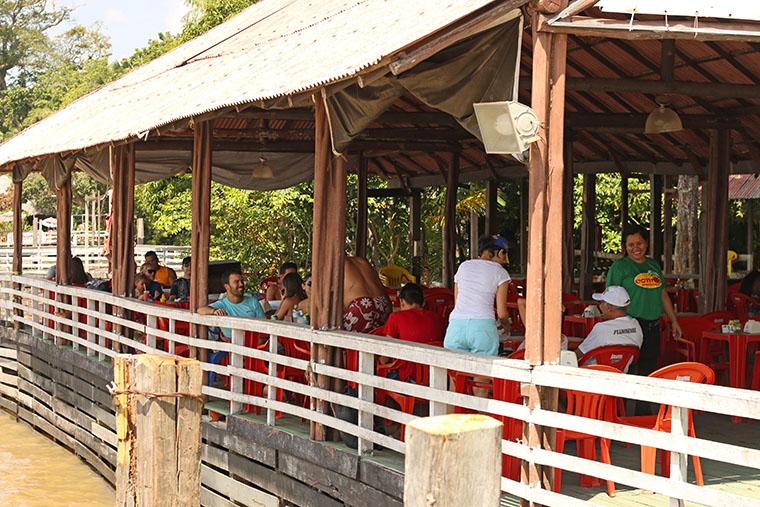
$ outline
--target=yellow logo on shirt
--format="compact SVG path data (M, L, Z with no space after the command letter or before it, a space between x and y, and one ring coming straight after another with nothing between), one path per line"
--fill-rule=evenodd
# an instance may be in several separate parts
M636 285L642 288L649 289L653 289L658 288L662 286L662 281L659 275L655 273L640 273L633 280Z

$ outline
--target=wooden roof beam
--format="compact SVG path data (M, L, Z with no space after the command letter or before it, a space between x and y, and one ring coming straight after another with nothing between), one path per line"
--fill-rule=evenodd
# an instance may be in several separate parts
M672 39L684 39L706 41L735 40L745 42L760 42L760 24L737 22L710 22L701 20L696 27L693 21L677 20L645 20L635 19L631 21L580 16L572 16L565 19L542 24L538 30L542 31L587 37L600 37L633 40Z
M667 82L663 81L628 79L578 78L567 77L567 86L569 90L578 91L601 92L634 92L655 95L681 95L695 97L709 97L718 99L731 98L760 99L760 88L756 85L749 85L718 83L706 83L682 81L673 81Z
M644 113L581 113L575 112L566 114L566 128L596 131L624 132L633 131L642 132L648 115ZM723 127L728 128L736 124L735 119L714 115L679 115L685 129L710 129Z

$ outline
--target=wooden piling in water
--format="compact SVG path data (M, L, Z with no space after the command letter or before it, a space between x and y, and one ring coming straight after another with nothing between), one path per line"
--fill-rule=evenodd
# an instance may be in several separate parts
M469 505L486 507L499 505L500 493L502 423L490 417L474 414L454 414L416 419L407 426L404 493L404 506L409 507L427 507L433 505L440 507Z
M202 405L201 394L202 374L199 361L165 356L142 354L138 355L120 355L115 358L113 395L116 406L116 428L118 440L116 480L116 505L125 507L170 506L200 506L200 433Z

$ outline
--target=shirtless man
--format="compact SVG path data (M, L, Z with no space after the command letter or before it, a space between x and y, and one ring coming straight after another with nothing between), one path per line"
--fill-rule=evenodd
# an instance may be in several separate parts
M344 267L344 282L343 303L344 307L343 320L343 329L348 331L367 332L383 325L392 311L391 303L377 273L367 260L353 256L346 256Z

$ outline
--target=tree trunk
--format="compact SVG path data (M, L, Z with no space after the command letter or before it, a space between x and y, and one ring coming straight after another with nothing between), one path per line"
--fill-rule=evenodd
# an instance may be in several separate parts
M697 256L698 237L697 226L698 179L696 176L680 175L678 179L677 224L677 232L675 248L673 272L678 274L685 273L696 273L698 269Z

